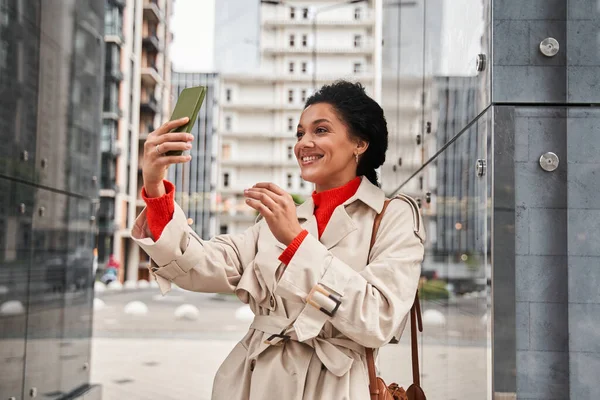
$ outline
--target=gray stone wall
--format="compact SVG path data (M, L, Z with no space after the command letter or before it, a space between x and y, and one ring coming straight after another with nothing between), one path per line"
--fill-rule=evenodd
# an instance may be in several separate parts
M494 383L496 392L510 392L512 371L505 371L514 360L516 391L518 399L591 399L600 397L600 383L597 378L600 364L600 107L600 51L597 38L600 33L600 5L597 0L494 0L492 72L492 98L495 112L494 123L494 233L494 277L501 294L510 294L508 278L514 276L514 301L494 295L495 314L494 319ZM539 156L549 151L556 153L561 161L557 170L548 173L539 166ZM539 51L539 44L546 36L558 39L560 52L555 57L546 57ZM514 231L514 255L510 254L513 244L503 231ZM509 332L514 326L516 343L512 341ZM516 359L511 359L512 344L516 346Z

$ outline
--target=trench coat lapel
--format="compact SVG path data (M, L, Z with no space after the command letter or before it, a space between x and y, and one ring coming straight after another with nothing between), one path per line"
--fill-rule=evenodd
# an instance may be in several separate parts
M357 228L351 217L347 213L344 205L339 205L334 211L320 239L321 243L329 250L337 244L350 233L356 230Z

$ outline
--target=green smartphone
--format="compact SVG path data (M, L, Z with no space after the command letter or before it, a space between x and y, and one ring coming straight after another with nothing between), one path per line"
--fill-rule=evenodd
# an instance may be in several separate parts
M184 89L179 96L176 105L170 118L170 121L186 117L189 117L189 122L185 125L171 130L171 132L185 132L190 133L196 121L198 113L204 100L206 93L206 87L202 86L192 87ZM183 154L183 151L179 150L166 151L166 155L171 156L175 156Z

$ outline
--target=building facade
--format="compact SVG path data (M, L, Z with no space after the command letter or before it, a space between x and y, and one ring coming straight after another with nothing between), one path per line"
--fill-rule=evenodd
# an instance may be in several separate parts
M378 88L380 48L374 44L380 40L380 15L377 1L345 2L311 2L294 0L283 2L247 2L248 11L259 18L249 21L258 24L258 33L252 36L253 30L247 18L243 24L250 35L248 42L239 43L239 37L231 37L232 25L244 6L235 10L217 1L216 62L221 78L219 101L219 168L218 185L219 233L239 232L250 226L255 220L255 212L243 202L243 189L262 181L271 181L292 194L306 197L313 191L312 184L302 181L293 151L297 124L306 100L314 90L324 84L342 78L361 82L372 96L380 96ZM225 36L244 48L249 57L260 59L255 69L253 62L235 65L221 49L219 43L225 43ZM219 25L219 18L232 23Z
M0 397L10 399L42 397L56 399L100 399L100 387L90 385L90 343L92 328L93 274L93 251L95 239L95 214L98 204L101 116L104 61L103 35L104 29L104 2L82 2L71 0L56 2L6 0L0 3L0 122L2 143L0 157Z
M104 39L106 52L102 136L102 173L100 181L100 193L101 199L98 220L99 229L98 248L99 265L103 265L112 253L120 264L120 280L135 280L147 277L146 265L148 261L128 235L136 216L144 206L140 193L142 185L141 164L143 145L147 135L167 119L171 110L170 97L170 83L171 65L169 55L170 36L169 19L172 12L172 0L108 0L105 4L105 35Z
M191 132L194 137L193 146L189 153L192 157L191 162L171 166L168 171L168 179L176 185L175 199L181 206L188 217L191 228L203 238L210 238L216 234L216 207L217 157L218 142L216 134L216 95L218 91L218 75L214 73L184 73L172 72L172 103L174 107L178 97L183 89L198 86L205 86L207 90L206 95L195 124Z
M383 176L387 193L408 192L416 197L423 213L428 237L421 295L425 326L422 336L422 385L429 398L494 399L586 399L600 396L597 372L600 367L600 301L597 285L600 275L598 175L600 150L599 99L600 59L597 49L600 15L596 1L449 0L406 3L383 21L384 51L403 55L396 64L384 65L383 87L392 92L382 100L389 119L389 109L400 111L407 82L414 82L405 71L413 67L421 81L422 97L418 127L402 150L416 161L410 165L390 157ZM409 345L383 348L381 356L401 359ZM397 379L396 371L382 371L387 380ZM397 1L385 1L384 10L396 7ZM401 129L389 132L401 137Z

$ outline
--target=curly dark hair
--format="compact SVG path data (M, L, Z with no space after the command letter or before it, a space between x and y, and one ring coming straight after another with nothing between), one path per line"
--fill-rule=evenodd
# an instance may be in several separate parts
M343 80L339 80L331 84L326 85L309 97L305 104L305 108L313 104L324 103L331 105L340 119L348 128L349 132L354 138L361 139L370 144L359 160L357 168L357 175L364 175L375 185L380 186L377 176L376 169L384 163L388 144L388 135L387 124L383 110L378 103L366 94L365 89L360 83L354 83Z

